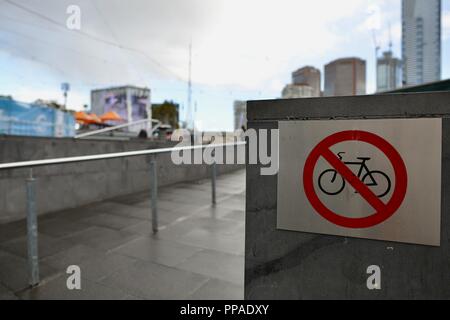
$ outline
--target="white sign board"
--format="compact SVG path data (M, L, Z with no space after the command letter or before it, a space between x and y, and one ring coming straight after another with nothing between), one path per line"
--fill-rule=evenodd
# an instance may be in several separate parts
M279 142L279 159L277 219L278 229L362 238L440 246L441 193L442 119L382 119L375 120L283 121L279 122L280 135Z

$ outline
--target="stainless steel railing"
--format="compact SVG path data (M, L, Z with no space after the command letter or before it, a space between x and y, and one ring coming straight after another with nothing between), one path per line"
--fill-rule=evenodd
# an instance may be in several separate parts
M73 138L77 139L89 137L103 133L109 132L121 129L130 127L141 124L150 124L155 121L156 125L156 126L151 128L151 130L149 133L151 137L152 135L156 129L158 129L161 124L162 123L158 120L154 119L144 119L136 121L126 123L119 125L118 125L111 127L86 132L78 134Z
M0 163L0 170L7 170L29 168L30 172L29 176L26 181L27 209L27 241L28 253L29 275L29 282L31 286L36 286L40 283L39 270L38 239L38 222L36 208L36 180L33 176L33 169L34 167L93 161L150 155L152 156L150 163L151 187L151 206L152 228L153 233L158 233L158 218L157 197L158 191L156 155L165 153L196 150L197 149L207 149L214 148L213 152L218 148L234 147L247 144L245 142L236 142L234 143L199 145L180 147L153 149L134 151L93 155L60 158L4 163ZM211 166L212 205L216 205L216 181L217 169L215 161Z

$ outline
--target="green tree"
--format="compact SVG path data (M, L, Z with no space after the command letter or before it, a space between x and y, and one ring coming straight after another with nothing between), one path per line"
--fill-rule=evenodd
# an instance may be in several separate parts
M179 105L171 101L166 100L161 104L152 104L152 118L160 121L164 124L170 124L174 129L178 129L179 125L178 126L179 118Z

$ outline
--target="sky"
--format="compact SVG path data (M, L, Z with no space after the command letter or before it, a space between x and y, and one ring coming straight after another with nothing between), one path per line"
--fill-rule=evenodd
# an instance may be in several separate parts
M63 81L71 84L67 107L77 111L90 102L90 90L126 84L149 87L152 91L152 102L156 103L171 99L182 106L181 117L185 117L187 101L187 88L190 42L192 46L192 106L197 127L201 130L233 130L233 100L278 99L284 86L291 81L291 72L309 64L322 70L325 64L337 58L353 56L367 60L367 93L373 93L375 89L375 41L384 50L388 49L389 39L392 39L394 54L401 56L401 0L395 0L177 0L0 0L0 95L12 95L17 101L32 102L39 98L64 102L60 87ZM443 65L442 78L450 78L450 0L443 0ZM81 30L70 30L66 25L69 15L66 8L76 4L81 10Z

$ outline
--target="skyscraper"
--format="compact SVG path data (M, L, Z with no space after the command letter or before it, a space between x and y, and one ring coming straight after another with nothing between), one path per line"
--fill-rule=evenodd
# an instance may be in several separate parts
M401 61L393 56L393 54L391 50L384 52L382 57L377 58L377 92L389 91L401 87L402 83L401 77L402 77Z
M366 61L358 58L343 58L331 62L325 66L325 87L324 96L343 96L362 95L366 94Z
M441 76L441 0L402 0L402 49L403 71L403 81L405 85L416 85L440 80Z
M292 84L297 85L306 85L312 87L313 91L313 97L320 97L321 93L321 74L320 70L310 66L305 66L292 73Z

